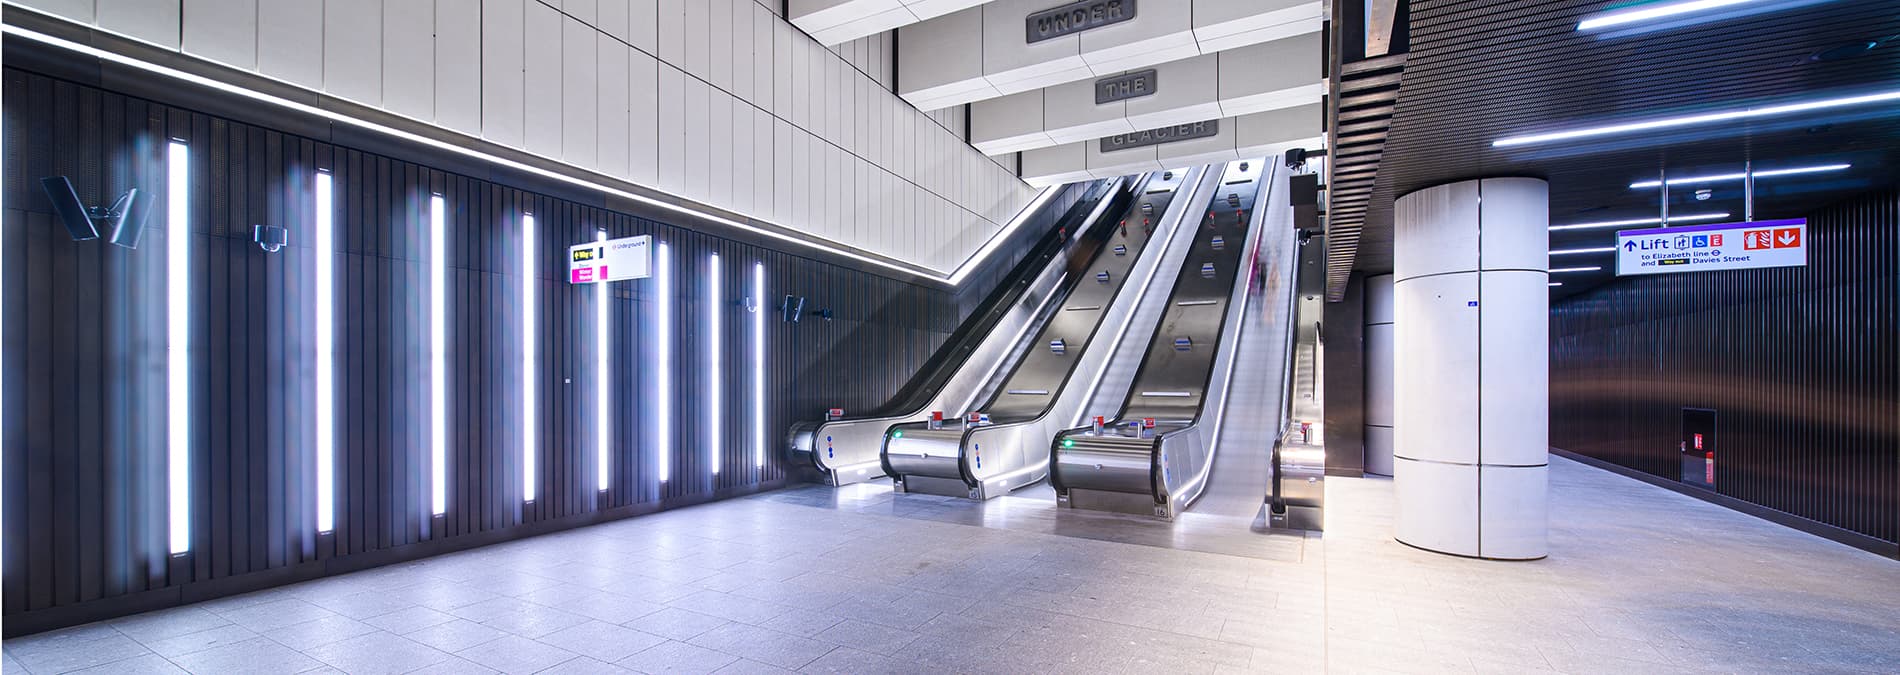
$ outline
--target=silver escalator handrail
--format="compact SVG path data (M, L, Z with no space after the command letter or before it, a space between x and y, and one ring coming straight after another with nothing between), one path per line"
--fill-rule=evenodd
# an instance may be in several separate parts
M1191 425L1159 435L1157 442L1156 467L1167 467L1170 451L1196 449L1201 450L1201 461L1191 477L1177 484L1162 484L1168 512L1179 514L1203 492L1217 450L1228 400L1227 394L1240 346L1254 275L1258 274L1258 253L1268 227L1265 221L1270 213L1276 213L1269 200L1277 195L1271 188L1283 179L1282 168L1269 163L1263 170L1257 185L1246 245L1241 258L1246 277L1237 280L1231 294L1215 358L1216 362L1203 398L1200 413ZM1170 482L1177 478L1163 471L1161 479Z
M1055 295L1053 290L1061 287L1069 273L1065 255L1057 255L1030 284L1030 289L1041 289L1039 296L1023 297L998 323L998 328L982 341L965 361L965 366L947 380L937 394L923 405L898 414L822 422L811 431L811 454L819 469L835 474L854 472L868 475L873 468L882 476L880 451L885 433L892 425L926 421L932 411L962 411L987 389L994 377L1022 353L1015 349L1024 338L1033 334L1047 314ZM1128 185L1128 176L1113 180L1105 194L1063 245L1063 251L1071 250L1080 243L1115 200L1114 196ZM829 455L826 438L840 439L834 444L845 452L834 461ZM846 481L834 477L833 483L841 484ZM986 366L981 372L971 369ZM946 405L947 398L956 405Z

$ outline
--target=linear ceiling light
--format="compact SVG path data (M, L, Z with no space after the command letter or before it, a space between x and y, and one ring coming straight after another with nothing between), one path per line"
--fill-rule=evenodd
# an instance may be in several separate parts
M1507 147L1682 127L1811 111L1895 101L1900 101L1900 91L1888 91L1849 97L1844 97L1676 117L1539 134L1509 137L1493 141L1492 147Z
M1548 230L1553 231L1646 225L1654 225L1662 223L1660 218L1645 218L1643 219L1634 219L1550 226ZM1716 213L1690 214L1670 217L1670 222L1690 222L1716 220L1730 217L1729 212Z
M1577 25L1577 31L1590 31L1679 16L1692 13L1758 2L1763 0L1687 0L1674 2L1652 3L1589 15Z
M1599 271L1603 268L1599 266L1586 266L1584 267L1554 268L1549 270L1550 273L1566 273L1589 272Z
M12 25L0 25L0 33L19 37L192 84L240 96L251 100L345 124L511 169L624 198L650 206L753 233L800 247L817 250L913 277L958 285L1007 239L1008 235L1027 223L1038 209L1055 195L1060 186L1048 186L980 249L949 274L928 267L903 265L791 235L776 228L766 228L677 205L670 202L608 186L601 183L517 161L453 143L401 130L378 123L257 91Z
M1549 255L1555 256L1560 255L1587 254L1612 252L1616 251L1616 247L1602 247L1600 248L1588 248L1557 250L1550 251Z
M1548 282L1548 287L1556 287L1564 285L1562 282Z
M1851 168L1852 164L1843 163L1825 165L1758 171L1753 174L1756 179L1772 177L1839 171ZM1669 185L1733 181L1744 180L1748 174L1739 173L1719 174L1667 179ZM1629 187L1633 189L1653 188L1662 186L1660 179L1633 183Z

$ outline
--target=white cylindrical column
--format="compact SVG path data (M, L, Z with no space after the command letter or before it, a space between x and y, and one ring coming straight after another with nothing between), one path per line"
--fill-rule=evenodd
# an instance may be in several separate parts
M1394 473L1397 502L1396 538L1405 544L1450 554L1501 559L1533 559L1547 555L1548 387L1548 189L1546 181L1530 178L1495 178L1458 182L1414 192L1396 200L1394 216Z
M1393 475L1393 329L1394 325L1393 290L1393 274L1367 276L1364 281L1365 319L1363 336L1365 353L1365 469L1367 473L1388 476Z

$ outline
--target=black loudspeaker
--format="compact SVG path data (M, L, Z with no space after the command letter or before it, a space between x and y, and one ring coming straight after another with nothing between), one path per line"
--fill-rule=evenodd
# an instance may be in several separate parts
M114 205L113 227L110 243L129 249L135 249L139 242L146 223L152 210L152 197L133 188Z
M80 199L69 180L63 176L42 177L42 185L53 206L73 240L78 241L97 239L98 233L94 226L88 209Z
M782 321L795 323L799 322L802 316L805 298L801 296L785 295L782 301L780 309L782 317Z
M1303 148L1296 148L1286 151L1284 157L1284 164L1289 168L1297 168L1306 163L1308 151Z
M125 192L109 207L87 207L78 196L69 179L63 176L42 177L42 186L70 236L76 241L96 239L99 235L98 225L104 225L110 233L110 243L127 248L136 248L151 209L151 198L135 188Z
M1317 174L1298 174L1290 177L1289 194L1291 206L1316 206L1318 201L1319 178Z

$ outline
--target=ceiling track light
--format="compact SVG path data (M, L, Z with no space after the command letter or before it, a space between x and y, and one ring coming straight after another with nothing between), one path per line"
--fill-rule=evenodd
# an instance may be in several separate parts
M1834 164L1759 171L1753 173L1754 178L1758 179L1772 177L1841 171L1851 168L1851 163ZM1667 179L1670 186L1689 184L1743 180L1749 176L1745 173L1732 173ZM1650 180L1629 184L1630 189L1656 188L1662 185L1661 180Z
M1602 266L1585 266L1581 267L1555 268L1549 270L1549 273L1570 273L1593 272L1602 270Z
M1663 224L1661 218L1632 219L1550 226L1547 230L1556 231ZM1708 221L1719 220L1730 217L1730 212L1691 214L1677 216L1673 216L1668 220L1672 223Z
M1676 2L1651 3L1589 15L1577 25L1576 31L1585 32L1680 16L1717 9L1762 2L1764 0L1685 0Z
M1900 101L1900 91L1888 91L1855 96L1834 98L1668 118L1547 133L1508 137L1491 142L1493 147L1510 147L1692 126L1846 107Z

